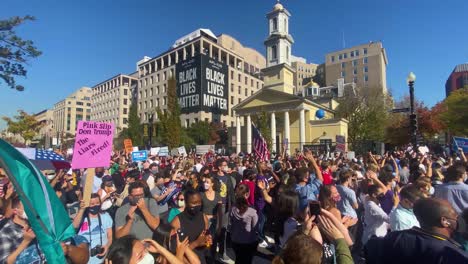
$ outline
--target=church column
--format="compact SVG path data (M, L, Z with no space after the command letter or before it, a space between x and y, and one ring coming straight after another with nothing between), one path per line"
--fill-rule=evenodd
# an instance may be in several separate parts
M251 118L250 114L248 115L247 116L246 126L247 132L247 153L249 153L249 155L252 151L252 131Z
M287 110L284 114L284 139L287 139L286 154L290 155L290 128L289 113Z
M236 154L239 154L241 151L241 126L240 117L238 114L236 117Z
M275 114L273 111L271 114L271 131L272 147L271 152L275 152L275 154L277 149L276 140L276 119Z
M300 151L304 150L303 149L303 146L305 142L305 111L306 110L302 109L300 111L299 123L300 127L299 135L300 133Z

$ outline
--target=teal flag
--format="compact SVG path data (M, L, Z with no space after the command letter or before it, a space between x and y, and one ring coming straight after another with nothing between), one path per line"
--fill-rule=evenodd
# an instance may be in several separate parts
M0 164L6 172L15 188L15 190L23 204L31 226L35 233L40 246L49 264L62 263L66 263L60 242L65 240L75 235L75 230L63 205L46 179L38 169L22 154L12 146L0 138Z

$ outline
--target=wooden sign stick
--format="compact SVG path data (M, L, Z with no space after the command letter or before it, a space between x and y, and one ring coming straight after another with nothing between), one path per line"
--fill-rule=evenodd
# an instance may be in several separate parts
M83 192L83 200L85 204L86 207L88 207L90 203L90 199L92 192L94 179L95 173L95 168L88 168L86 172L86 179Z

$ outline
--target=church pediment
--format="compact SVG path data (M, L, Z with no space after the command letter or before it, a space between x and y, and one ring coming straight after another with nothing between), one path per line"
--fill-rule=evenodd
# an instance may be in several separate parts
M297 105L301 104L303 102L302 98L295 95L282 92L270 89L263 89L245 100L239 104L232 108L235 111L241 111L242 109L261 108L267 108L270 106L274 107L280 105L290 106Z

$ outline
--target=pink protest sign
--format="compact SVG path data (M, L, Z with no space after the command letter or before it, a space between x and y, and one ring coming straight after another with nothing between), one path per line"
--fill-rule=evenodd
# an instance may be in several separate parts
M110 123L103 123L88 121L79 121L76 132L75 143L73 152L72 165L72 169L105 167L109 166L112 148L114 124Z

